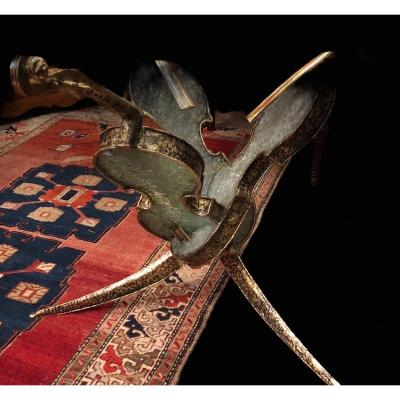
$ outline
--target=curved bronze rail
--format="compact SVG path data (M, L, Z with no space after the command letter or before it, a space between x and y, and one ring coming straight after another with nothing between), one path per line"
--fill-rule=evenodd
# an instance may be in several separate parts
M257 312L274 332L309 368L327 384L332 385L337 385L339 384L315 358L291 330L279 314L265 296L244 265L241 259L235 252L230 250L225 252L221 257L221 261L228 272L243 294Z
M30 315L31 318L42 317L42 316L75 312L90 308L113 301L137 292L154 284L164 279L181 267L183 263L168 251L166 254L136 273L118 282L75 300L61 304L43 308Z

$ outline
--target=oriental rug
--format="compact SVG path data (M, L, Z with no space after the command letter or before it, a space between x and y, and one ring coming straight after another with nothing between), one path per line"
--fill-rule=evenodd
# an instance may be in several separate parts
M83 384L166 384L177 383L181 369L206 324L209 315L228 278L221 263L215 262L197 269L185 266L160 283L116 302L77 313L30 320L29 314L45 305L68 301L98 289L134 273L168 250L168 244L144 230L137 222L135 206L139 199L139 194L122 190L98 174L91 164L91 157L98 148L99 134L120 122L119 116L98 107L75 111L53 113L0 126L0 384ZM249 139L244 132L204 131L204 140L212 151L221 150L231 157L237 156ZM259 217L283 171L272 169L265 176L256 199Z

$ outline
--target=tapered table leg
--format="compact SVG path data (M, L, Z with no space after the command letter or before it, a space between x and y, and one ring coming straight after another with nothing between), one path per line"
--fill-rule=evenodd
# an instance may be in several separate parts
M265 296L244 265L241 259L236 253L227 251L222 255L221 260L229 274L253 307L257 312L270 327L296 354L307 366L327 384L332 385L337 385L339 384L322 366L307 349L290 329Z

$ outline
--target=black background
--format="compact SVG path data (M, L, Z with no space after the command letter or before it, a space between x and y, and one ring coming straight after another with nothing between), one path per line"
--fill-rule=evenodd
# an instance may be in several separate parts
M337 16L163 17L98 17L57 16L37 17L0 17L2 44L0 54L1 97L9 92L8 64L15 54L43 56L51 64L82 69L91 77L121 94L135 65L145 59L167 59L180 64L196 76L208 96L212 109L249 111L295 70L321 51L332 50L336 52L335 78L337 90L337 101L330 123L332 130L324 158L320 187L312 188L309 184L311 155L309 146L295 156L277 188L265 213L263 221L244 254L244 261L271 301L299 337L329 371L343 384L396 384L400 381L397 365L399 355L397 319L399 306L396 272L396 212L393 195L398 181L395 173L398 130L397 37L398 17ZM180 384L316 384L321 383L263 323L232 282L229 282L181 375Z

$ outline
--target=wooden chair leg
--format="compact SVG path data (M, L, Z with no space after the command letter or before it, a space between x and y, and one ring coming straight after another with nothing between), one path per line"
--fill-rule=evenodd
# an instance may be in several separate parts
M326 125L320 131L313 141L312 159L311 176L310 182L313 187L317 187L319 183L320 178L320 174L322 159L326 143L327 137L330 131L330 127Z
M66 92L58 91L47 92L38 94L12 98L0 103L0 117L5 118L14 118L20 116L26 112L38 107L50 108L55 106L60 107L68 107L73 105L81 99L75 95Z

